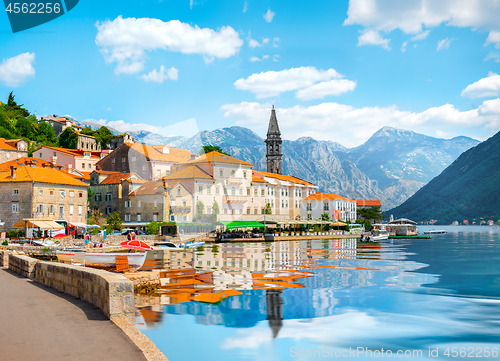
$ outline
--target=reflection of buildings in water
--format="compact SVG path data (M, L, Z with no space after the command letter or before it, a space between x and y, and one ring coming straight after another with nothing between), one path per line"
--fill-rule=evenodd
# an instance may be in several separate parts
M152 329L157 328L160 326L163 316L162 309L160 305L155 305L153 306L149 306L144 308L136 309L135 313L136 325L137 329Z
M276 338L282 326L283 314L283 307L282 290L275 290L267 289L266 292L266 299L267 319L269 323L269 327L272 329L273 338Z

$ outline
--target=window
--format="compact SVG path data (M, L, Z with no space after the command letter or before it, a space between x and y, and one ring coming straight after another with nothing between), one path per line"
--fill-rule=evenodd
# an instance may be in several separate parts
M124 202L125 208L130 208L131 206L131 201L126 201Z
M243 195L243 190L241 187L239 190L239 195Z
M244 178L246 178L247 173L245 170L243 173Z
M79 198L82 198L83 196L83 192L79 192Z
M221 168L220 173L220 177L223 177L223 171Z
M112 208L108 206L107 208L106 206L105 213L107 214L111 214L112 212Z
M231 190L231 195L235 195L235 189L233 186Z
M256 209L254 209L254 213L255 215L258 214L258 210Z
M177 189L177 196L181 196L181 189L179 186Z
M176 204L176 202L174 198L172 201L171 199L171 206L175 206Z
M250 188L247 188L247 196L250 196Z
M216 187L216 193L217 195L221 193L220 192L219 187Z
M43 156L43 154L41 153L39 153L39 158L42 158Z
M9 159L10 158L10 154L8 151L6 154L6 158Z
M227 188L224 187L224 194L227 195Z
M307 203L306 206L306 211L312 211L312 203Z
M307 220L312 220L312 214L307 214Z
M154 207L157 207L157 200L154 200Z
M112 164L115 164L115 160L114 157L111 161Z
M19 213L19 204L17 203L13 203L12 206L12 213Z
M183 207L186 207L187 203L186 201L183 201Z
M143 165L142 167L142 171L145 172L146 170L146 165Z
M54 205L50 205L49 210L50 210L50 214L54 214L55 212L55 210Z
M107 195L106 193L106 201L111 201L112 199L112 194L108 193Z
M247 212L246 212L249 216L250 212L250 208L247 208Z
M91 169L91 164L89 162L88 167L88 169Z
M125 157L122 157L122 163L125 163L126 159Z
M202 194L203 192L203 187L201 186L199 186L199 193Z
M69 207L69 214L72 215L73 215L74 207L75 206L71 205Z
M207 194L210 195L211 193L211 187L209 187L211 186L207 187Z
M18 189L14 189L13 191L13 195L18 195L19 194L19 190Z
M155 213L153 215L153 221L156 221L154 222L158 221L158 215L159 214Z
M139 200L137 204L138 207L141 207L141 201Z
M74 197L74 191L70 191L69 195L71 196L69 197Z
M232 170L231 173L231 177L235 177L235 170Z
M53 152L53 156L56 157L57 156L56 152Z
M82 163L82 168L85 169L85 163Z
M261 191L261 196L265 196L265 191L263 188Z
M128 221L129 222L131 218L130 214L125 214L125 217L124 218L126 222Z
M330 203L326 202L325 201L323 210L325 211L329 211L329 204Z
M80 204L78 207L78 215L81 216L82 214L82 207Z
M261 214L265 214L265 210L263 207L261 210Z
M257 196L258 194L258 192L257 188L254 188L254 196Z
M60 197L63 198L66 196L66 191L60 190Z
M137 221L140 222L141 220L141 215L139 212L137 215Z
M95 195L95 201L101 201L102 199L102 195L99 193Z
M211 214L211 207L207 207L207 214Z
M181 219L182 219L183 222L187 222L188 221L187 216L188 215L182 215Z

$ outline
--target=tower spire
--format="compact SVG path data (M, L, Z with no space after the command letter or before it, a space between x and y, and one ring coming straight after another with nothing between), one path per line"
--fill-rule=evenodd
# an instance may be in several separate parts
M267 134L266 145L267 171L271 173L282 174L282 156L281 149L282 141L275 110L273 105Z

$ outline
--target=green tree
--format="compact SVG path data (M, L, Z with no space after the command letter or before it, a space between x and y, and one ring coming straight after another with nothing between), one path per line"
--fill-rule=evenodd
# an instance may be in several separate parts
M272 209L270 203L266 203L264 213L267 214L272 214Z
M197 215L198 215L202 216L200 215L204 214L204 203L202 201L198 201L196 204L196 209Z
M381 211L380 207L370 207L368 208L361 208L357 210L358 218L360 218L364 220L368 220L376 222L384 218Z
M105 126L101 126L97 131L96 130L93 136L97 137L96 138L96 141L100 143L102 149L106 149L111 142L111 139L114 137L112 132L106 127Z
M56 146L57 142L57 138L54 131L53 127L47 122L41 122L38 126L37 130L36 141L47 145L51 144Z
M331 221L330 217L328 213L323 213L322 215L321 213L320 220L323 221Z
M36 138L37 130L37 126L36 121L33 121L33 119L26 118L22 118L17 120L16 125L16 133L20 136L24 138L26 138L30 140L34 140Z
M7 116L2 108L0 108L0 129L3 130L4 134L9 134L9 132L12 136L12 138L10 137L8 138L4 136L1 137L8 139L12 139L14 135L15 133L16 135L16 130L13 123Z
M67 127L59 136L59 143L62 147L70 149L77 149L78 141L78 135L75 130L71 127Z
M153 221L149 223L147 223L145 227L149 234L152 235L157 235L159 231L160 227L160 223L156 222L157 221Z
M229 153L223 151L221 147L220 146L206 145L208 146L203 146L199 153L201 155L214 151L231 156Z
M93 136L95 136L95 134L96 132L89 127L85 127L82 131L81 129L81 134Z
M107 217L106 218L106 222L109 227L113 230L121 230L122 226L122 222L120 216L121 212L119 211L115 211L114 213Z
M7 103L5 109L9 112L17 119L26 118L30 116L30 115L29 111L24 108L23 107L24 104L18 105L13 94L13 92L12 91L9 95Z

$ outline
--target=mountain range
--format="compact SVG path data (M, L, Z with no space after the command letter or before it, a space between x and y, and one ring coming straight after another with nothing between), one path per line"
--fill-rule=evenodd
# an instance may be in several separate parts
M403 217L418 221L429 221L434 218L439 224L449 224L454 221L462 222L466 220L485 218L487 220L500 218L500 194L497 189L500 182L500 132L492 137L465 152L460 156L438 176L432 180L401 205L389 212L399 218Z
M423 135L407 130L385 127L378 131L363 144L357 147L349 149L336 142L315 140L309 137L303 137L293 141L283 139L283 174L292 175L316 184L320 191L333 193L353 199L381 199L383 211L393 208L401 204L455 160L462 152L477 145L479 141L466 137L458 137L447 140ZM129 133L138 141L145 144L167 144L172 147L186 149L197 154L203 145L219 146L233 156L254 164L256 170L266 171L265 143L263 139L251 130L243 127L234 126L210 131L202 131L190 138L180 136L166 137L146 131L135 131Z

